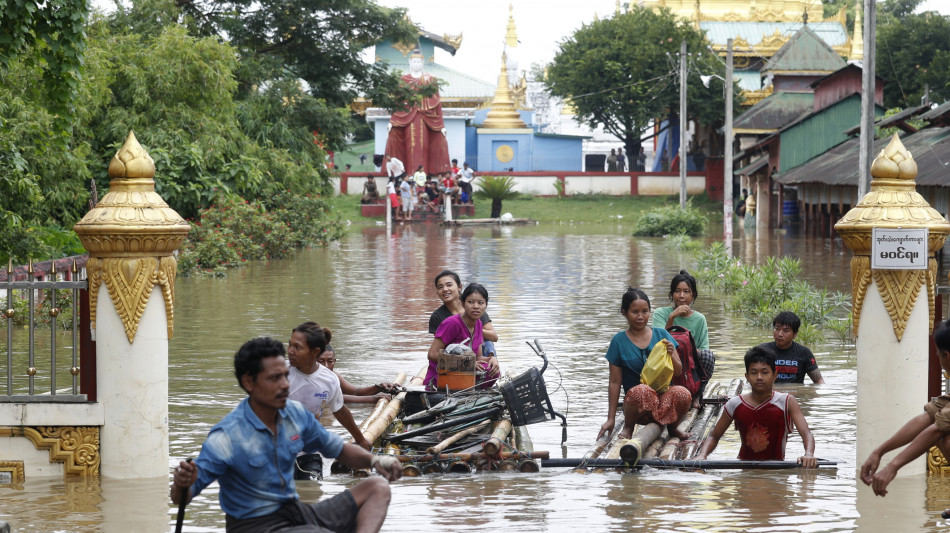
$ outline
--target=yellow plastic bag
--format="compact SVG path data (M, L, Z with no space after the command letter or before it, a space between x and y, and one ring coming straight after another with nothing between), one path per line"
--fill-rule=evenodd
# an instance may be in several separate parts
M647 359L641 372L641 384L646 384L659 393L665 392L669 387L673 376L674 370L672 360L667 351L667 344L661 341L654 346Z

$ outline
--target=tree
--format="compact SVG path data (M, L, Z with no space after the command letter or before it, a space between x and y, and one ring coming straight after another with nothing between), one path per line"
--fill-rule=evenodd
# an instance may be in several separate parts
M950 73L947 69L950 64L950 17L933 12L913 13L922 0L888 0L878 7L876 46L876 73L888 82L884 88L884 107L906 107L919 104L925 90L925 85L929 85L931 101L940 102L950 100Z
M329 109L316 115L333 116L334 123L320 123L312 125L326 138L330 148L342 148L344 136L335 130L336 110L347 107L358 96L364 96L380 107L396 107L410 95L383 65L369 64L361 59L362 51L382 39L415 43L419 31L404 17L405 9L380 7L371 0L175 0L176 5L192 20L191 24L199 34L225 37L241 54L241 66L236 72L239 83L238 99L277 79L300 79L306 83L308 92Z
M42 66L42 80L40 84L47 99L48 109L58 116L57 125L60 133L65 133L72 126L73 108L72 101L79 83L84 47L84 27L87 15L86 0L47 0L40 2L29 0L0 1L0 74L6 71L14 59L18 57L28 63Z
M507 176L482 176L479 184L480 190L474 193L475 195L492 201L490 218L496 218L500 217L504 200L515 198L520 194L515 189L515 182L513 177Z
M713 57L704 36L695 30L687 20L675 18L666 8L658 10L638 7L629 11L585 25L560 44L560 48L548 70L546 84L553 95L570 100L577 111L577 120L593 128L599 125L622 141L631 157L639 152L641 136L653 120L673 114L678 108L678 54L681 41L685 39L690 56L687 89L688 113L701 124L712 124L723 120L723 90L704 88L699 76L715 74L724 77L724 66L718 58Z

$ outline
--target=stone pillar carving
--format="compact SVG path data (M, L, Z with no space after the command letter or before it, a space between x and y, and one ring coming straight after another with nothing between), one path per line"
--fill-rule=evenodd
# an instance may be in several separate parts
M870 191L834 227L854 254L851 265L854 332L856 336L858 385L857 394L857 460L860 465L873 448L885 440L911 417L921 412L922 405L927 402L928 338L933 328L937 264L934 253L942 247L950 229L950 223L928 204L915 189L917 165L896 134L872 164ZM916 270L880 270L871 268L872 232L874 228L909 229L928 228L927 268ZM900 475L920 474L924 469L922 458L915 467L901 469Z
M90 286L91 325L96 343L98 400L104 406L105 422L101 432L101 474L108 477L135 478L167 475L168 465L168 340L173 335L174 305L174 283L177 265L174 254L191 227L154 192L155 163L130 132L124 144L109 164L110 191L73 227L89 254L87 269Z

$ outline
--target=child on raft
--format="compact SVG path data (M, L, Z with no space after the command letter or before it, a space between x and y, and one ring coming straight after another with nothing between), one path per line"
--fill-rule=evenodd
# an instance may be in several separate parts
M646 294L640 289L628 288L623 296L620 311L627 321L629 327L612 338L605 357L609 363L608 408L608 419L601 427L597 437L611 433L615 426L617 400L622 386L625 393L623 403L623 428L618 436L623 439L629 439L636 424L655 423L668 426L669 434L685 440L689 435L678 430L675 425L689 410L692 398L690 392L683 386L672 386L662 393L655 392L649 385L641 384L641 374L648 356L657 343L663 342L672 361L674 377L682 374L683 367L676 349L677 343L665 329L650 326L650 302Z
M797 459L798 464L808 469L817 467L817 460L814 456L815 442L798 403L793 395L772 390L777 376L774 356L760 345L749 350L745 355L746 378L751 388L750 392L729 399L711 435L703 444L697 459L704 461L714 449L725 432L734 421L740 434L741 444L738 460L784 460L788 436L794 424L804 443L805 454Z
M924 412L912 418L891 437L874 450L860 468L860 478L867 485L871 486L875 494L884 497L887 493L886 488L896 475L900 468L929 450L933 446L937 446L946 457L950 457L950 396L942 395L924 406ZM940 364L945 372L950 372L950 319L939 324L935 330L933 336ZM886 466L878 471L879 464L883 455L904 445L908 445ZM944 518L950 518L950 510L945 510L943 514Z

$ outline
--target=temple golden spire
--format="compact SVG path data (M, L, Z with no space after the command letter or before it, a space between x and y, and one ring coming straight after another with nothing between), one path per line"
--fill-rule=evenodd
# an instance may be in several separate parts
M863 60L863 51L864 46L863 35L862 10L862 0L855 0L855 19L854 23L853 36L851 40L851 47L849 57L850 60ZM846 9L842 6L842 12Z
M502 59L501 70L499 76L496 91L489 111L485 121L482 125L482 128L491 129L523 129L527 127L520 117L516 109L512 98L507 71L507 56L503 52Z
M507 48L513 48L517 47L518 43L515 21L513 15L513 5L509 3L509 17L506 29L505 43Z

